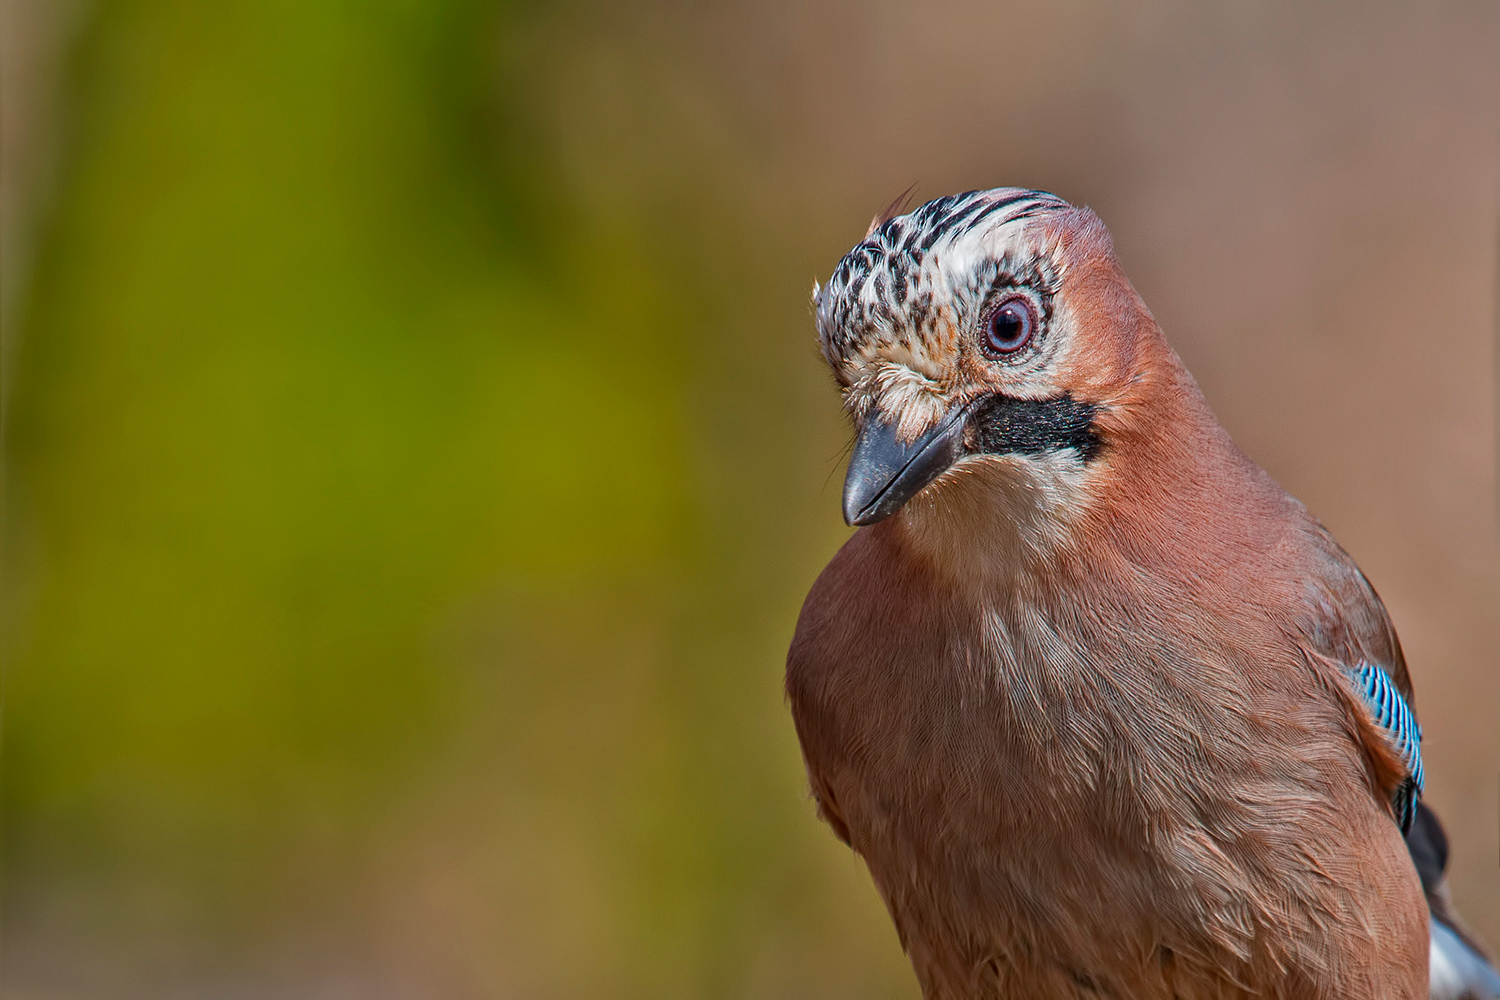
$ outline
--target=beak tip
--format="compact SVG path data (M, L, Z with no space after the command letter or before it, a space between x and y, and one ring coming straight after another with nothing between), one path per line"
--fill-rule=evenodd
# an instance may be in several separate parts
M871 481L868 476L855 472L846 481L842 505L842 515L847 526L854 527L868 526L884 519L892 511L885 509L887 505L881 503L883 483Z
M888 514L878 509L872 509L868 507L857 509L847 505L843 512L845 523L850 527L862 527L871 525L885 519Z

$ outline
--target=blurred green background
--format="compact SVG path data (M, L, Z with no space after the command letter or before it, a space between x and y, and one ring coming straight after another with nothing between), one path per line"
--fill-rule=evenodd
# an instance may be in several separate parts
M800 597L846 534L836 508L847 429L815 351L807 294L890 197L1010 184L1044 187L1101 211L1137 284L1241 445L1327 521L1386 595L1409 652L1428 738L1430 797L1452 827L1456 900L1482 933L1499 944L1500 578L1495 526L1495 308L1500 139L1500 8L1484 4L1402 6L1172 3L785 3L226 2L5 0L3 990L13 997L914 997L917 989L861 865L814 820L779 684Z

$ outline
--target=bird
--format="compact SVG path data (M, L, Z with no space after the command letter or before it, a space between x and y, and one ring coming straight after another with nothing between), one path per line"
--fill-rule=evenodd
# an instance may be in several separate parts
M804 602L788 652L785 689L818 816L865 861L927 1000L1078 997L1399 1000L1500 997L1500 977L1447 903L1445 835L1420 795L1424 779L1414 695L1400 642L1376 590L1326 528L1234 444L1124 272L1100 216L1043 191L997 187L886 210L812 294L818 342L855 430L843 495L843 518L856 529L818 577Z

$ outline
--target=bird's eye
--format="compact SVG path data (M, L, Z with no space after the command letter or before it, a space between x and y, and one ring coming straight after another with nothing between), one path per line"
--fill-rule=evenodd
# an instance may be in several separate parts
M1013 355L1031 342L1035 334L1036 318L1032 305L1024 297L1016 296L1002 301L990 314L985 326L985 345L990 355L1002 357Z

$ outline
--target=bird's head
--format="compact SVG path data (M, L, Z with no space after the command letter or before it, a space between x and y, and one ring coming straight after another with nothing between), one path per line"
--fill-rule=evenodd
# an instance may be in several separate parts
M1040 191L1005 188L939 198L910 213L877 222L813 296L822 352L840 385L857 431L844 491L844 517L852 525L871 525L905 509L914 518L923 510L965 507L965 492L1008 497L1017 518L1050 519L1086 505L1094 483L1107 476L1114 447L1153 367L1151 357L1175 359L1117 264L1107 231L1095 214Z

